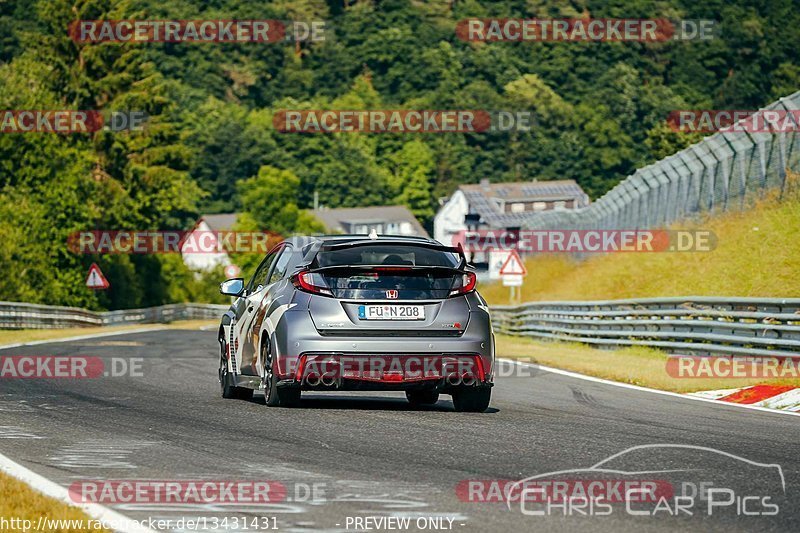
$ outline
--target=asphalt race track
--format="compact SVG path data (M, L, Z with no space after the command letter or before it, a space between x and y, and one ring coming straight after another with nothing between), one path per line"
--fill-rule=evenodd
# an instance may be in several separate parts
M524 375L498 378L490 411L482 414L455 413L448 395L432 408L412 409L400 393L306 393L299 408L267 408L260 392L250 401L221 399L216 376L218 356L214 331L167 330L8 349L0 355L78 355L141 360L141 375L87 379L0 379L0 453L65 486L80 480L264 480L280 481L287 491L286 500L268 505L220 505L117 504L110 507L130 517L274 516L280 531L356 531L354 517L410 517L410 530L419 531L415 521L421 518L426 531L600 530L605 531L800 531L800 509L796 504L800 479L800 418L755 411L625 389L537 370L521 369ZM736 504L721 506L709 517L702 502L692 515L633 516L620 504L607 516L574 514L567 517L557 508L541 516L524 515L517 504L469 501L456 489L469 480L515 480L556 471L587 468L632 447L652 444L676 444L712 448L733 456L684 448L639 450L624 468L628 473L661 468L670 479L676 469L693 482L736 483ZM744 516L749 506L737 510L740 495L761 498L765 491L778 495L779 511L771 516ZM775 469L751 465L744 460L779 465L785 480L785 489L775 482ZM370 522L372 530L392 530ZM574 479L585 474L571 473L565 478ZM308 494L316 483L316 498Z

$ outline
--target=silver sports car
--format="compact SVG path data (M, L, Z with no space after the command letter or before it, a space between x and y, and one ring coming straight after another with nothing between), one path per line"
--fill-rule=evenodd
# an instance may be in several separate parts
M263 390L269 407L296 405L303 390L324 391L361 390L404 391L411 405L436 404L440 393L451 394L456 411L483 412L489 407L494 367L494 339L487 304L475 290L476 277L467 264L462 249L450 248L428 238L387 236L341 235L314 237L296 237L283 241L267 254L247 283L241 277L222 282L220 292L237 298L222 318L219 330L220 358L219 377L223 398L251 398L254 390Z

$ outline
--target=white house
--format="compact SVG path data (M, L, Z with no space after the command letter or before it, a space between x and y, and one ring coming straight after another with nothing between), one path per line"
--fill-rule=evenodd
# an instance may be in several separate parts
M590 198L574 180L491 183L487 178L477 184L460 185L450 197L440 200L441 207L434 218L434 238L446 245L453 245L452 238L465 230L502 229L520 229L526 221L543 211L562 209L575 209L587 206Z
M218 265L229 266L231 262L227 252L223 250L218 252L212 252L208 250L218 248L215 235L219 232L226 232L232 230L238 215L234 213L224 214L202 215L193 228L184 239L181 246L182 259L187 266L196 271L209 271ZM200 242L204 243L202 247L195 246Z
M537 181L525 182L491 183L487 178L476 184L461 185L450 197L440 200L441 207L434 218L434 238L445 245L456 246L456 237L463 237L465 231L488 230L520 230L527 221L545 211L582 208L589 204L589 197L574 180ZM491 279L499 276L499 267L508 256L509 250L495 250L487 252L467 252L470 260L480 268L487 268Z
M369 234L373 230L380 234L394 235L429 236L425 230L410 210L404 206L372 206L372 207L321 209L310 211L326 228L327 233ZM228 266L231 262L228 253L218 246L217 236L219 232L231 232L239 214L233 213L222 214L202 215L193 228L185 237L181 244L181 252L184 263L190 268L196 271L208 271L219 265ZM208 251L219 248L221 251Z
M396 206L380 206L349 208L319 209L310 212L324 224L329 232L333 233L356 234L368 234L374 229L378 234L395 235L429 236L425 230L410 210L404 206L394 205Z

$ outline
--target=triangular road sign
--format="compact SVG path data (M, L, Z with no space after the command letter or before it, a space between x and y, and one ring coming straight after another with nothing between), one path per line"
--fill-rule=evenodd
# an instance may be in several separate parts
M499 275L526 275L527 271L519 255L516 250L512 249L508 257L499 270Z
M98 265L95 263L93 263L90 268L86 281L86 286L91 289L102 289L100 290L108 289L110 285L108 281L104 276Z

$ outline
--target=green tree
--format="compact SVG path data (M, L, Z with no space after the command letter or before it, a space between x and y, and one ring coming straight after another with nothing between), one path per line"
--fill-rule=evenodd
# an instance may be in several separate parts
M389 182L390 190L394 195L393 201L407 206L418 219L424 224L429 223L434 215L431 198L431 181L435 174L435 164L433 150L420 140L413 140L403 144L402 149L389 157L393 167L393 172Z
M302 225L301 229L305 231L316 229L309 226L309 220L303 215L296 203L296 199L300 185L300 179L291 171L283 170L270 166L264 166L259 169L257 176L242 180L237 184L240 192L243 210L252 218L258 228L284 235L290 235L298 230L298 226Z

